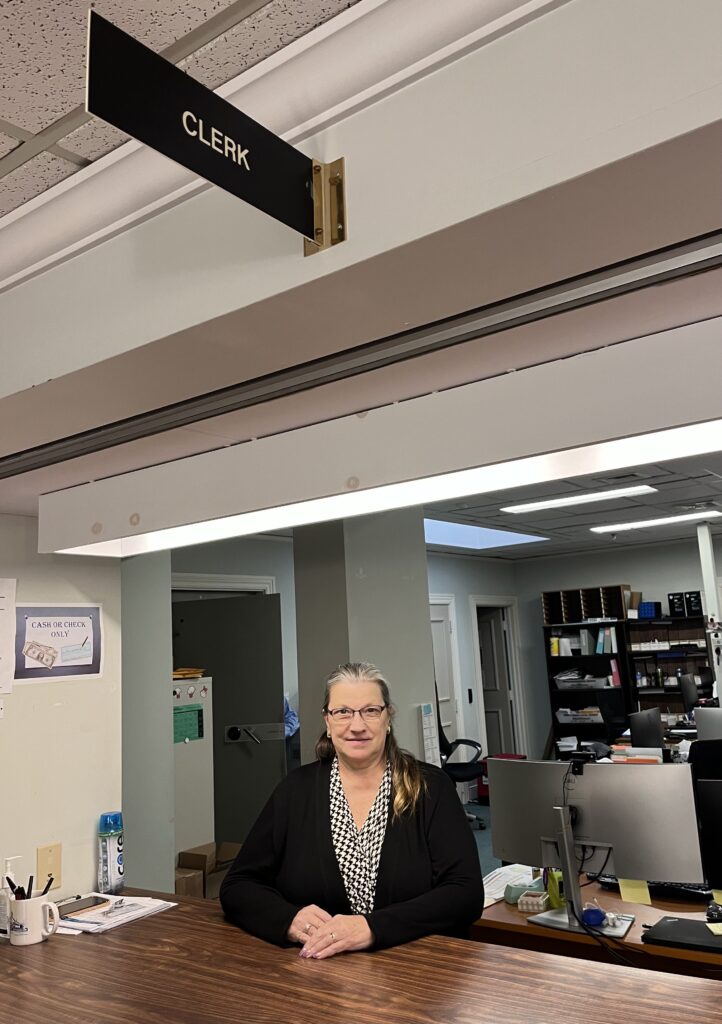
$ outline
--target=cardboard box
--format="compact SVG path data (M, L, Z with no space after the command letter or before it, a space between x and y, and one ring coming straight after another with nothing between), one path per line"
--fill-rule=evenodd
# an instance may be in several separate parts
M216 863L216 843L209 843L183 851L178 854L178 867L187 868L201 871L204 877L215 869Z
M196 870L184 868L177 868L175 872L175 893L178 895L203 897L204 893L204 878L203 874L200 870Z
M226 842L221 844L209 843L178 853L178 870L197 872L201 882L200 895L208 899L217 898L221 883L228 869L240 850L242 844Z

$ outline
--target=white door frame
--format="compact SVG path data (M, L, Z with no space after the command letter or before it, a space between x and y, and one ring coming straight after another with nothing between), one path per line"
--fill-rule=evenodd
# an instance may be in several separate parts
M503 607L507 612L507 624L509 663L509 685L513 702L514 724L517 752L529 755L528 726L525 696L521 682L521 671L519 637L518 608L517 598L512 596L476 595L469 595L477 693L476 704L483 736L484 751L488 750L484 707L483 684L480 651L480 641L477 616L477 607L488 608Z
M201 573L171 572L171 590L195 590L242 592L261 592L267 594L276 594L276 578L272 576L237 575L216 573Z
M429 594L429 606L436 604L447 606L451 631L450 641L452 677L456 708L457 738L469 738L465 735L464 714L461 686L461 678L455 598L454 594Z

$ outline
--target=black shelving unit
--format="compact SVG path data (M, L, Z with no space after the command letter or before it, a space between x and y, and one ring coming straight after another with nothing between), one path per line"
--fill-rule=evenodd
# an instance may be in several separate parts
M626 644L629 676L635 710L656 707L675 713L682 713L683 706L677 677L682 674L692 674L702 677L697 691L700 697L711 697L714 677L711 654L704 616L627 620L626 625ZM674 678L676 683L667 683Z
M622 618L594 619L544 624L543 630L554 741L566 736L575 735L581 740L599 739L608 742L620 735L626 727L632 699L629 680L624 622ZM575 668L582 677L589 676L605 680L605 685L584 686L583 682L570 688L561 688L556 678L560 673ZM596 653L596 643L600 630L614 630L617 652ZM570 721L560 720L558 712L565 708L578 713L587 708L597 708L597 714L578 718ZM595 653L581 653L581 631L587 632L595 648ZM611 661L615 659L621 685L613 686L606 682L612 674ZM571 654L553 654L562 644L563 639L573 645Z

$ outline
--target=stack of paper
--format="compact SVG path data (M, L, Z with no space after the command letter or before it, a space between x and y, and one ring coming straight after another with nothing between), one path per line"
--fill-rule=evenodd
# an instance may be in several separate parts
M177 904L149 897L124 897L92 893L88 895L99 895L109 902L84 910L78 911L77 915L69 914L63 918L61 927L63 930L96 933L104 932L134 920L151 915L176 905Z
M484 907L488 906L503 899L507 885L529 885L533 880L531 867L523 864L513 864L498 868L484 877Z

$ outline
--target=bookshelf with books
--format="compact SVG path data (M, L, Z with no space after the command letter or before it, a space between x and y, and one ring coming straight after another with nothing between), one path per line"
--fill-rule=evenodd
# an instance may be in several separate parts
M630 620L626 624L626 644L629 676L631 683L634 708L642 710L656 706L674 713L683 711L679 680L679 676L689 674L695 677L699 697L711 697L714 677L712 655L704 615Z
M577 736L579 740L612 740L624 731L631 701L624 622L622 617L546 623L543 628L554 740L558 741L566 737Z

